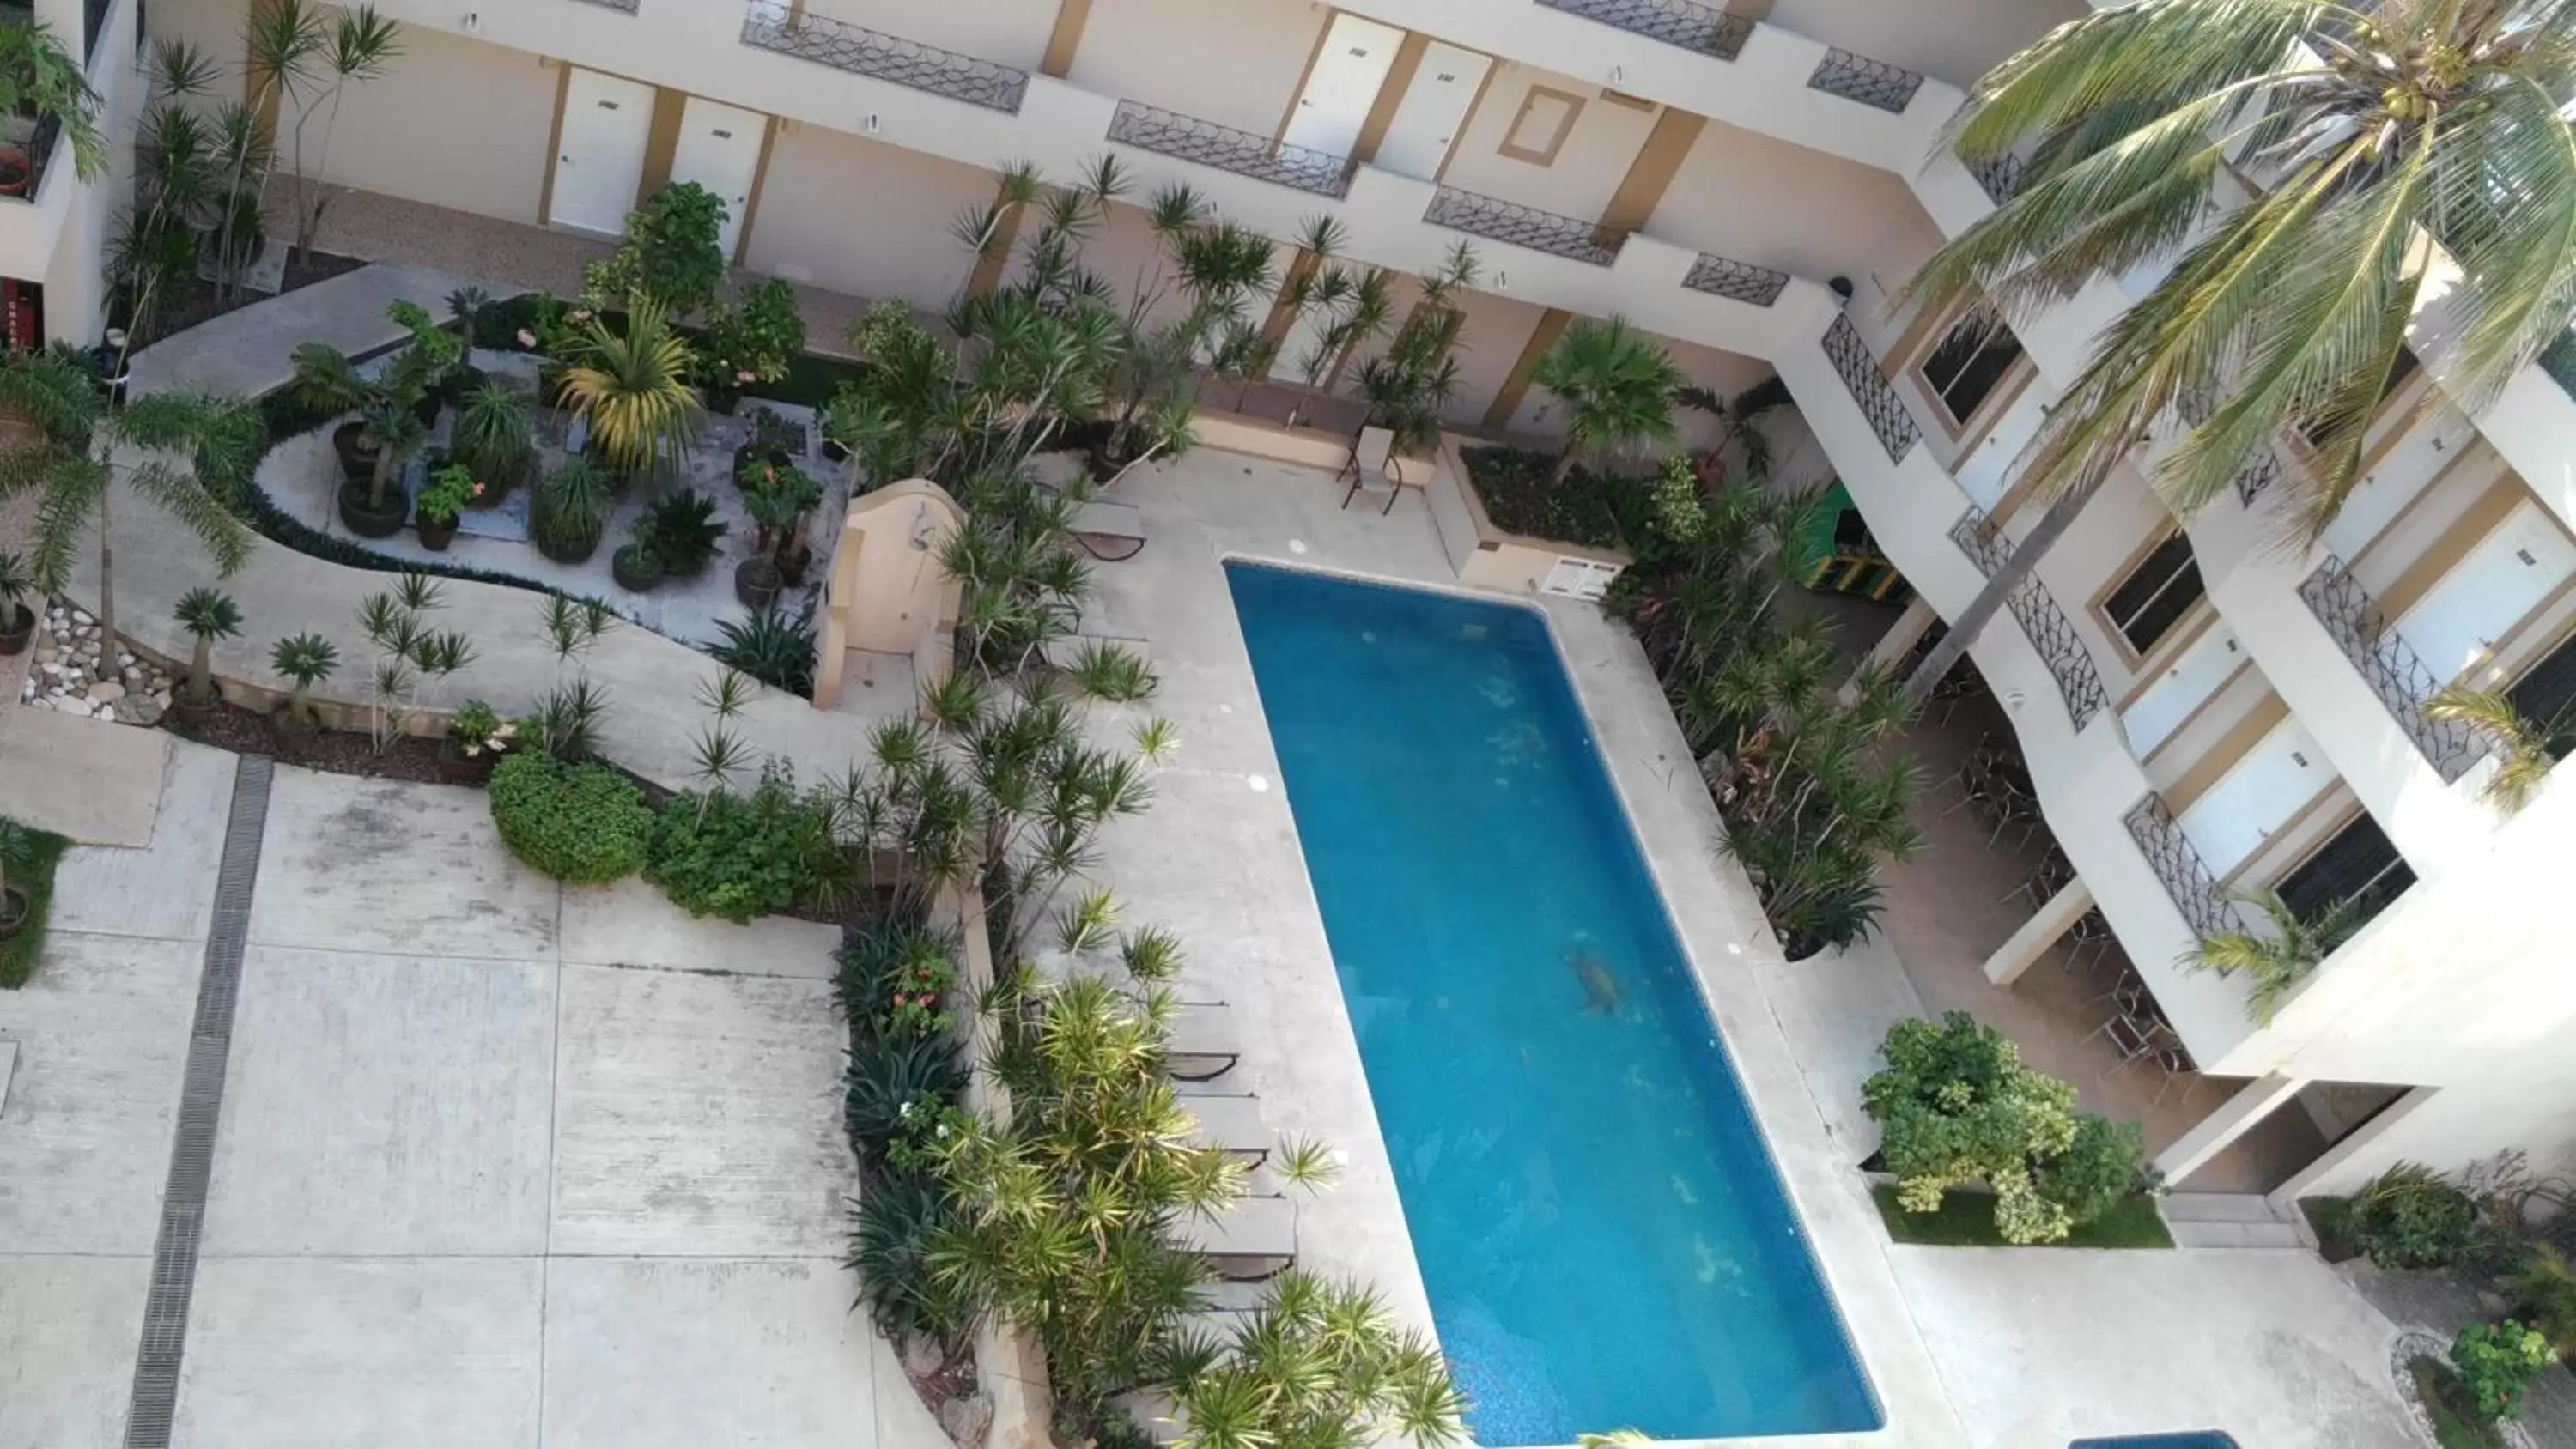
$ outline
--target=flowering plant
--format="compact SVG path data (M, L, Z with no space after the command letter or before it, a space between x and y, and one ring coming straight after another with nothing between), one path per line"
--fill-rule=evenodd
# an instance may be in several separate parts
M943 995L954 982L954 967L943 954L923 953L899 965L894 974L885 1021L886 1035L900 1039L944 1033L954 1028L954 1015L940 1006Z
M434 472L414 500L419 520L437 526L452 526L470 501L483 495L486 487L473 477L471 470L460 464L451 464Z
M935 1097L919 1096L906 1100L898 1110L896 1128L885 1147L886 1164L898 1173L915 1174L932 1171L947 1140L972 1122L960 1107Z
M459 707L451 720L450 735L460 746L463 754L471 759L487 752L497 755L508 749L518 730L517 724L500 716L487 701L472 698Z
M739 303L713 308L698 344L698 355L707 384L740 391L755 383L776 381L786 376L792 359L805 348L805 329L792 286L774 278L749 288Z

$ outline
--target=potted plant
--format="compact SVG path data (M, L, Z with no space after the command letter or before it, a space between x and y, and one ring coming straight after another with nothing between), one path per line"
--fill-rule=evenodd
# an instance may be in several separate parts
M346 482L337 499L343 523L360 537L383 538L399 532L409 511L406 501L389 485L400 466L425 443L438 411L434 385L453 364L460 342L430 323L426 312L413 304L397 302L387 316L412 330L414 342L372 378L362 373L346 354L325 344L307 343L292 355L295 399L324 413L356 412L358 419L335 430L333 440Z
M671 329L665 307L648 297L638 297L630 307L623 332L613 331L597 316L583 324L557 398L589 429L589 448L610 468L628 479L646 474L662 463L676 463L696 431L698 402L688 383L692 367L688 345Z
M477 501L488 491L483 483L477 481L472 470L461 463L451 463L435 470L414 501L415 527L421 544L432 551L446 551L456 535L461 510L469 506L480 506Z
M106 171L111 161L110 149L96 122L98 97L88 84L83 63L45 24L24 20L0 25L0 115L26 118L34 123L40 147L44 122L54 121L79 178L91 181ZM0 161L0 194L25 195L36 183L35 161L24 148L9 145Z
M31 640L36 626L36 615L23 604L24 597L34 588L33 576L28 572L22 556L14 552L0 552L0 610L6 610L0 617L0 657L24 652Z
M319 728L309 692L333 673L338 663L336 647L329 640L310 632L279 639L273 647L271 659L274 670L289 681L292 688L279 724L283 730L309 734Z
M792 466L770 472L761 486L746 495L747 505L764 541L762 551L776 563L782 581L788 585L801 585L810 566L812 550L807 537L806 520L823 499L823 486L807 473Z
M792 286L776 278L752 286L738 303L714 308L699 342L699 365L710 411L731 415L746 388L783 379L793 358L804 349L805 329Z
M746 441L735 449L733 457L733 477L738 487L749 488L764 469L779 469L793 466L797 447L801 440L795 424L768 408L756 408L748 415L750 434Z
M428 439L428 430L400 398L389 396L375 400L360 425L372 447L372 463L366 478L344 481L337 498L340 517L353 534L369 538L386 538L400 531L410 509L402 489L394 484L395 476Z
M611 478L587 457L574 456L538 482L532 503L531 532L541 554L559 563L578 564L588 559L597 548L610 515L614 492Z
M714 502L692 489L683 489L652 504L639 521L640 538L647 541L665 576L694 577L703 572L718 550L728 528L714 519Z
M632 540L615 551L612 557L612 577L619 586L632 592L647 592L659 584L666 571L651 541L647 520L639 519Z
M202 707L213 702L214 692L211 670L211 648L215 640L239 636L243 620L238 606L226 594L201 586L186 593L174 608L174 618L194 640L188 676L174 702L189 707Z
M463 401L451 439L452 454L489 485L470 505L479 508L497 507L524 477L532 452L529 441L532 411L530 397L505 379L486 378Z

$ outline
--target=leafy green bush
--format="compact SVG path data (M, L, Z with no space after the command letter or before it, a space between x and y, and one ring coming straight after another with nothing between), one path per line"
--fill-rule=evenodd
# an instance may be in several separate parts
M2524 1393L2527 1383L2554 1360L2545 1336L2510 1318L2498 1324L2471 1324L2456 1335L2449 1353L2467 1409L2487 1421L2520 1418Z
M2468 1246L2477 1216L2476 1204L2464 1190L2421 1163L2399 1162L2353 1196L2344 1229L2350 1243L2382 1268L2403 1269L2442 1267L2455 1263Z
M16 990L33 976L46 936L57 863L70 845L69 839L0 816L0 882L23 901L26 914L14 934L0 941L0 989Z
M644 866L654 821L639 789L611 768L595 763L566 764L547 753L533 751L504 758L495 768L487 788L492 816L501 839L524 863L554 878L576 884L604 884L629 876Z
M1475 492L1494 525L1509 532L1537 538L1605 548L1621 548L1625 541L1617 495L1627 492L1641 502L1649 496L1648 486L1635 479L1600 475L1578 465L1561 483L1551 482L1552 460L1542 453L1508 447L1488 446L1463 449L1462 457Z
M1864 1107L1882 1127L1881 1157L1899 1180L1899 1199L1908 1212L1933 1213L1953 1186L1983 1182L1994 1190L1996 1228L2008 1243L2054 1242L2135 1191L2143 1181L2138 1131L2073 1113L2074 1088L2022 1066L2016 1046L1996 1030L1954 1010L1937 1023L1919 1018L1892 1026L1880 1050L1888 1065L1864 1084Z
M799 795L787 774L773 771L746 795L723 790L674 798L656 828L646 878L694 916L714 915L738 923L828 899L844 863L833 833L829 805L818 798Z

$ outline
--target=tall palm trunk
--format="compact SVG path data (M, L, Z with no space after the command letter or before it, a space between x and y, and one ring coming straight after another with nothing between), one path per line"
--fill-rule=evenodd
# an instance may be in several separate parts
M111 470L108 483L101 489L98 500L98 525L100 567L99 594L101 633L101 664L103 668L114 668L120 648L113 594L113 561L111 512L114 478ZM102 462L108 450L102 445Z
M1571 474L1582 446L1579 442L1570 440L1560 454L1550 473L1550 486L1561 486Z
M2099 485L2098 478L2055 502L2027 538L2017 545L2003 566L1955 621L1905 683L1905 696L1910 704L1921 705L1970 647L2019 586L2032 576L2038 564L2072 523Z

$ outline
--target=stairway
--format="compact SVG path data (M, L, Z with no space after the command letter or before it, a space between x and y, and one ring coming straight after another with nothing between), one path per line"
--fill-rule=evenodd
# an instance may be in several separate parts
M2191 1249L2312 1250L2315 1243L2296 1207L2275 1208L2266 1198L2249 1194L2175 1192L2162 1199L2161 1209L2177 1247Z

